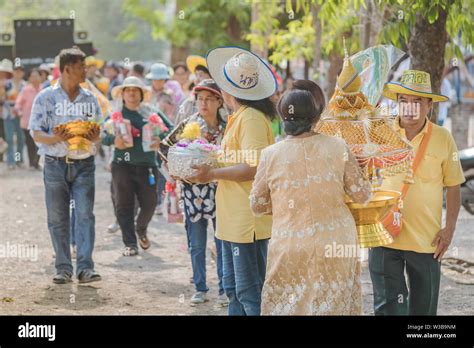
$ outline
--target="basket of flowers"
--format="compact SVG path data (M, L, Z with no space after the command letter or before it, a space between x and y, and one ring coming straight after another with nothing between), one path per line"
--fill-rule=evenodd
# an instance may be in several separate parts
M189 122L184 128L182 132L178 137L179 141L169 149L167 157L168 161L168 168L170 175L184 179L192 175L194 170L193 170L192 166L197 165L206 165L216 168L219 150L219 146L209 143L201 134L201 129L199 123L195 122Z

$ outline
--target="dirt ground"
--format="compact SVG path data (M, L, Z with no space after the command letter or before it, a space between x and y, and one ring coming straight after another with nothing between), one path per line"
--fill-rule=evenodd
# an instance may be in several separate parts
M226 315L226 309L214 306L217 295L216 266L208 256L209 302L195 307L190 306L189 300L195 290L189 280L192 273L190 259L186 249L186 238L183 224L167 224L161 216L155 216L149 228L149 236L153 246L147 251L141 251L137 258L121 256L122 243L120 232L112 234L107 232L107 226L114 220L109 191L110 174L104 168L104 163L97 160L95 213L96 217L96 240L94 256L97 271L102 275L103 281L85 285L78 285L77 281L67 285L56 285L51 282L54 272L53 250L47 228L42 173L21 169L7 171L5 163L0 163L0 245L34 245L38 253L36 261L33 257L0 257L0 314L47 315L99 315L108 314L151 315ZM441 282L439 314L474 315L474 285L461 285L443 276ZM450 252L465 260L474 261L474 218L462 209L455 238ZM363 262L364 315L372 315L372 289L367 270L367 263Z

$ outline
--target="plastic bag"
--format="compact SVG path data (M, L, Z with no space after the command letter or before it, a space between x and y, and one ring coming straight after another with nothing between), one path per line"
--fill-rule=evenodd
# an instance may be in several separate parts
M376 45L378 46L371 47L350 57L351 62L358 73L362 81L362 86L361 91L368 97L368 102L372 105L376 105L382 94L384 86L388 79L391 69L406 53L392 45Z

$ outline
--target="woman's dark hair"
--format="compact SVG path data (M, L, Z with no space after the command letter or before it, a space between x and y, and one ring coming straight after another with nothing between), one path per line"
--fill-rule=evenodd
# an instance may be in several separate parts
M310 80L299 79L301 80L296 80L294 81L291 89L306 90L310 92L313 96L315 99L317 105L320 106L320 113L322 112L325 106L325 99L324 94L322 90L319 85L314 82Z
M201 65L197 65L195 69L195 71L198 71L199 70L205 73L210 76L211 76L209 71L208 68L204 67L206 66Z
M140 75L140 76L144 75L145 69L145 67L143 63L141 62L135 62L132 67L132 71Z
M72 48L64 49L60 51L59 58L59 62L60 72L63 73L66 65L74 64L80 61L84 61L86 57L85 53L78 48L77 46L73 46Z
M310 131L314 125L319 119L323 108L319 105L317 103L312 93L307 90L291 89L283 94L278 104L278 112L281 118L282 118L284 130L286 134L295 136Z
M260 100L250 100L240 99L235 97L236 101L240 104L249 107L253 108L260 111L261 112L272 121L276 118L277 112L275 104L270 100L270 97L265 98Z
M32 68L29 72L28 74L28 78L27 80L31 77L32 73L36 72L41 78L41 72L38 68L34 67L36 68Z
M172 66L173 70L174 71L175 71L179 68L184 68L182 69L186 72L188 71L188 67L187 67L186 63L182 62L178 62L176 63Z

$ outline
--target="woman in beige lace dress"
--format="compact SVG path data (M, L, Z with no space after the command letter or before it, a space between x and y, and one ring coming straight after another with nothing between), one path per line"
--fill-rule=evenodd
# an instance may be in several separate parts
M366 202L371 196L369 183L364 180L356 160L349 151L344 140L311 132L312 127L319 118L324 105L324 97L316 84L317 100L308 90L290 90L280 100L278 108L288 138L263 150L250 198L254 214L273 214L272 237L269 245L266 278L262 292L262 315L361 315L360 267L357 252L356 228L351 214L345 203L345 193L357 202Z

